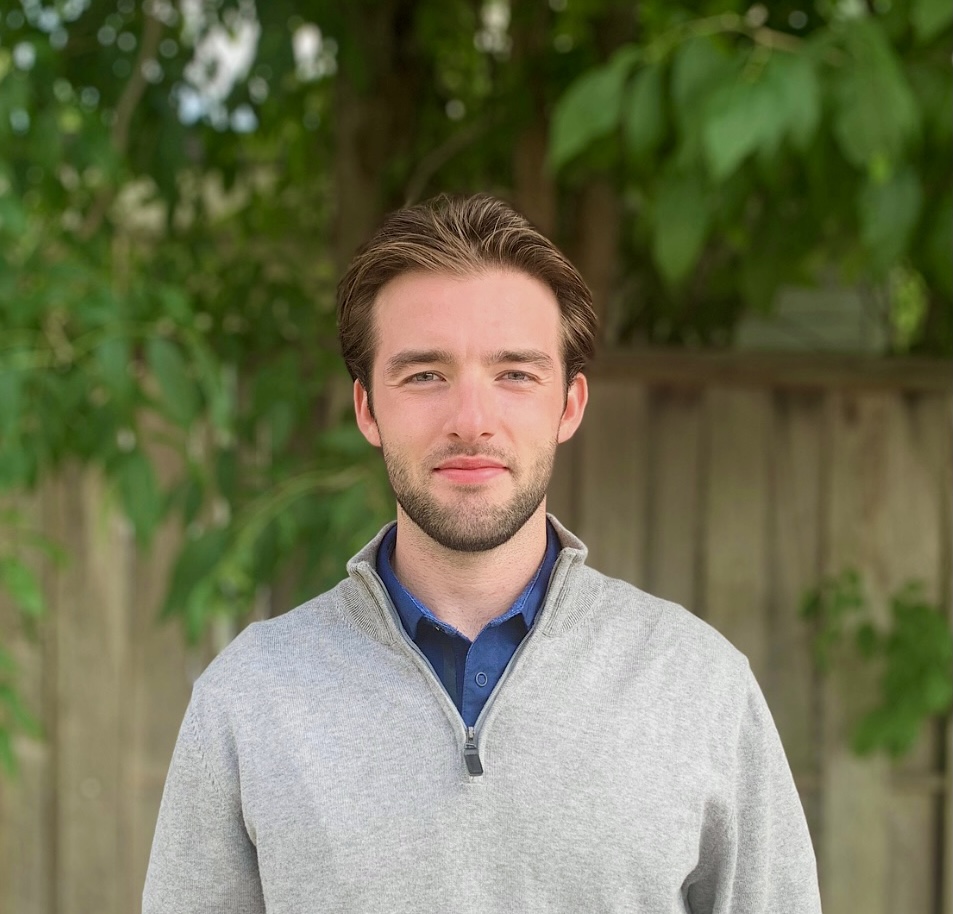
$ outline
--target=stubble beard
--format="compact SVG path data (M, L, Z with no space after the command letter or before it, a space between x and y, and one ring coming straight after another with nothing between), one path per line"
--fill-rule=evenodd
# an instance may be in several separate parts
M382 452L391 486L399 505L414 524L438 544L449 550L470 553L489 551L509 541L527 522L538 509L544 498L553 472L556 445L553 441L531 467L525 483L519 484L520 468L506 460L509 471L518 482L516 491L508 501L502 504L492 504L486 492L461 490L458 497L443 502L437 499L429 487L415 482L408 462L388 451L386 445L382 445ZM457 450L437 457L435 463L456 456L492 456L500 460L504 455L490 453L485 450L469 451Z

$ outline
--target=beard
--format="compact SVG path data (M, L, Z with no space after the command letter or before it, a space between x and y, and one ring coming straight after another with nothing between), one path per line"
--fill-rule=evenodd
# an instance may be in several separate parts
M510 540L526 523L543 502L553 470L556 446L555 440L539 456L526 474L504 454L487 449L453 449L436 455L428 465L435 465L454 456L487 456L504 462L517 484L516 492L503 504L492 504L487 494L478 488L471 491L461 490L458 496L445 502L439 500L425 482L418 482L408 461L394 454L382 442L382 452L389 479L398 504L412 521L429 537L443 547L452 551L472 553L492 550Z

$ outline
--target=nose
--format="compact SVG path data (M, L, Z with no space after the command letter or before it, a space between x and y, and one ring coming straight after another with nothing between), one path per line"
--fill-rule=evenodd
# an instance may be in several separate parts
M475 379L459 379L455 385L455 395L452 399L450 415L448 419L448 430L451 435L467 443L471 443L492 438L495 412L491 387Z

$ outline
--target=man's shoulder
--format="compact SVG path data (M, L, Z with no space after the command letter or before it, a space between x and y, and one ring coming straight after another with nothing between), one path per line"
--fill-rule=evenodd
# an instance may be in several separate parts
M681 662L711 664L733 670L739 674L747 670L748 662L744 654L712 625L682 605L647 592L629 582L604 574L586 565L586 572L598 585L599 597L594 618L596 625L601 625L615 638L637 643L652 655L672 654L679 657Z
M253 683L264 674L271 675L287 667L304 663L314 668L322 653L339 641L349 626L344 609L354 582L344 579L329 590L278 616L253 622L244 628L212 661L196 682L208 691L223 688L233 690L238 682Z

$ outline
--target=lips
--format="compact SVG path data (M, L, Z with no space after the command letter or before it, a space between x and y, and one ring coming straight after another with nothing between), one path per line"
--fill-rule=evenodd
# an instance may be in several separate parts
M442 478L448 481L460 484L478 484L487 482L507 472L507 466L492 458L475 456L457 456L444 461L435 468L435 472Z

